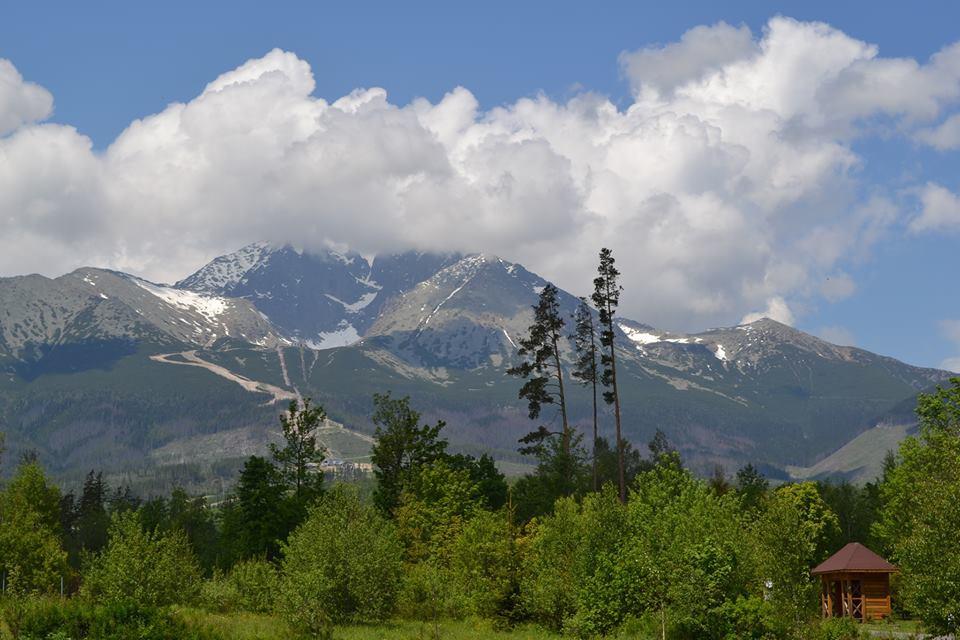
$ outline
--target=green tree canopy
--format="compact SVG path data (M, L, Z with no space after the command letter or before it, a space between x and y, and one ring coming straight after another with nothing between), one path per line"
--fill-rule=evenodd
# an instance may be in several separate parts
M420 413L411 408L409 397L397 399L388 394L374 394L374 413L371 419L376 426L374 437L376 441L372 449L371 458L377 483L373 501L384 515L390 516L399 504L401 494L408 481L422 467L429 465L445 455L447 442L439 436L446 423L439 421L434 425L420 424Z
M280 419L284 443L282 447L271 443L270 448L272 456L279 466L283 479L292 490L298 504L305 509L307 504L321 494L322 488L323 474L319 467L325 458L325 448L317 443L317 431L327 418L326 412L322 406L311 406L311 398L305 398L301 407L296 400L291 402L286 413L281 415Z
M111 523L109 543L103 552L91 560L85 569L82 592L100 601L113 602L131 602L145 606L158 606L189 602L198 592L200 581L199 568L184 533L178 529L166 532L144 530L139 515L133 511L115 515Z
M881 513L873 531L891 551L893 561L901 568L900 595L905 606L920 617L933 632L954 633L960 630L960 548L957 543L957 533L960 529L960 378L952 378L950 387L919 395L917 411L920 423L920 436L907 438L900 445L898 463L888 471L880 487Z
M484 504L478 485L472 479L468 470L452 468L445 460L438 460L433 465L421 467L401 493L400 504L394 512L399 535L407 550L407 558L412 561L432 559L445 563L449 552L450 545L463 528L463 524L483 508Z
M278 470L270 461L258 456L251 456L244 464L233 498L221 510L222 537L232 549L230 555L237 559L256 557L276 558L279 554L280 545L289 532L291 519L286 510L286 488Z
M339 485L324 495L311 509L307 520L293 533L283 547L282 576L278 605L284 614L295 626L314 633L322 631L332 622L381 620L392 613L401 576L402 548L392 523L381 517L374 508L363 503L355 488Z
M736 501L715 495L704 482L695 478L678 464L661 463L638 476L626 508L624 533L619 543L598 554L595 566L581 598L580 625L586 631L605 632L629 615L656 619L659 635L677 635L681 637L709 637L706 630L714 611L726 601L744 593L746 569L746 548L740 534L742 527Z
M767 500L763 512L752 525L753 554L759 586L793 624L804 621L816 611L817 584L810 574L811 569L835 550L830 546L839 533L839 523L836 516L822 499L814 482L780 486Z
M5 577L8 590L21 593L36 593L53 592L59 588L60 580L67 575L67 555L63 549L60 516L60 492L47 478L38 462L34 461L21 464L7 487L0 495L0 571Z

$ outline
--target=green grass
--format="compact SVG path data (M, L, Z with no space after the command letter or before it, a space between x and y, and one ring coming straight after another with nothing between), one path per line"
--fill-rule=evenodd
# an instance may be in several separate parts
M358 626L338 627L334 633L334 640L480 640L488 638L497 638L503 640L544 640L560 637L534 626L522 626L507 630L495 630L489 621L475 621L441 622L436 624L420 622L397 622L374 626Z
M185 609L177 611L181 618L193 627L215 632L224 637L233 640L295 640L297 637L289 627L277 617L262 614L244 613L215 613L197 609Z
M524 625L508 630L496 630L490 621L482 620L444 621L435 624L411 621L393 621L375 625L353 625L336 627L333 636L334 640L434 640L440 638L444 640L481 640L489 638L504 640L546 640L560 637L536 626ZM182 618L193 626L217 632L224 637L234 640L296 640L297 636L283 621L274 616L245 613L219 614L196 609L182 609L178 612Z
M920 634L924 632L920 621L910 620L886 620L878 622L868 622L863 625L863 630L882 634L886 633L895 634L897 638L902 636L899 634ZM880 635L877 637L884 637Z

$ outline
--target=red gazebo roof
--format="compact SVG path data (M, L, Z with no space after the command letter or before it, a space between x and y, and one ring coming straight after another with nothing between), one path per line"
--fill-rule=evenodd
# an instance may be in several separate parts
M850 543L812 570L812 575L840 572L868 572L889 573L898 572L897 567L887 561L860 543Z

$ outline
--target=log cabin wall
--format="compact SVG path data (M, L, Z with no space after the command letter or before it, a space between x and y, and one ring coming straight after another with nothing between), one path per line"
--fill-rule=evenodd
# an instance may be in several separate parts
M890 615L891 609L889 578L889 574L862 574L861 580L864 599L864 612L866 619L881 619Z
M840 572L822 575L821 603L823 617L841 617L848 616L863 621L884 619L891 614L891 602L889 586L889 575L885 573Z

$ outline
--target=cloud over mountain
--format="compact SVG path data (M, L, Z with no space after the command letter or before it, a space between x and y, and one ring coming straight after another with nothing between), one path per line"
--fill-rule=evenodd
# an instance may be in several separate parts
M4 135L26 124L45 119L51 114L53 105L53 98L47 90L33 83L26 82L11 62L0 58L0 135Z
M90 140L67 125L37 124L51 112L46 90L24 82L11 63L0 60L0 190L0 274L36 271L53 274L87 263L106 264L162 280L175 280L212 256L254 240L291 241L305 248L344 244L365 254L406 249L487 251L518 259L572 291L588 289L598 247L612 246L624 275L626 311L657 324L681 328L727 323L764 309L792 319L792 308L823 296L833 300L856 287L842 271L847 254L864 250L901 217L897 196L864 182L854 142L875 132L878 118L891 133L915 138L948 117L960 94L960 44L947 47L926 62L880 57L877 48L825 25L775 17L761 34L723 24L693 28L678 42L622 54L620 62L633 91L633 103L621 108L605 97L585 92L562 104L542 95L483 111L468 89L457 87L436 103L392 104L382 88L359 89L332 102L316 96L312 67L289 51L274 50L216 78L196 98L133 122L104 152L93 152ZM822 285L831 276L840 284Z

